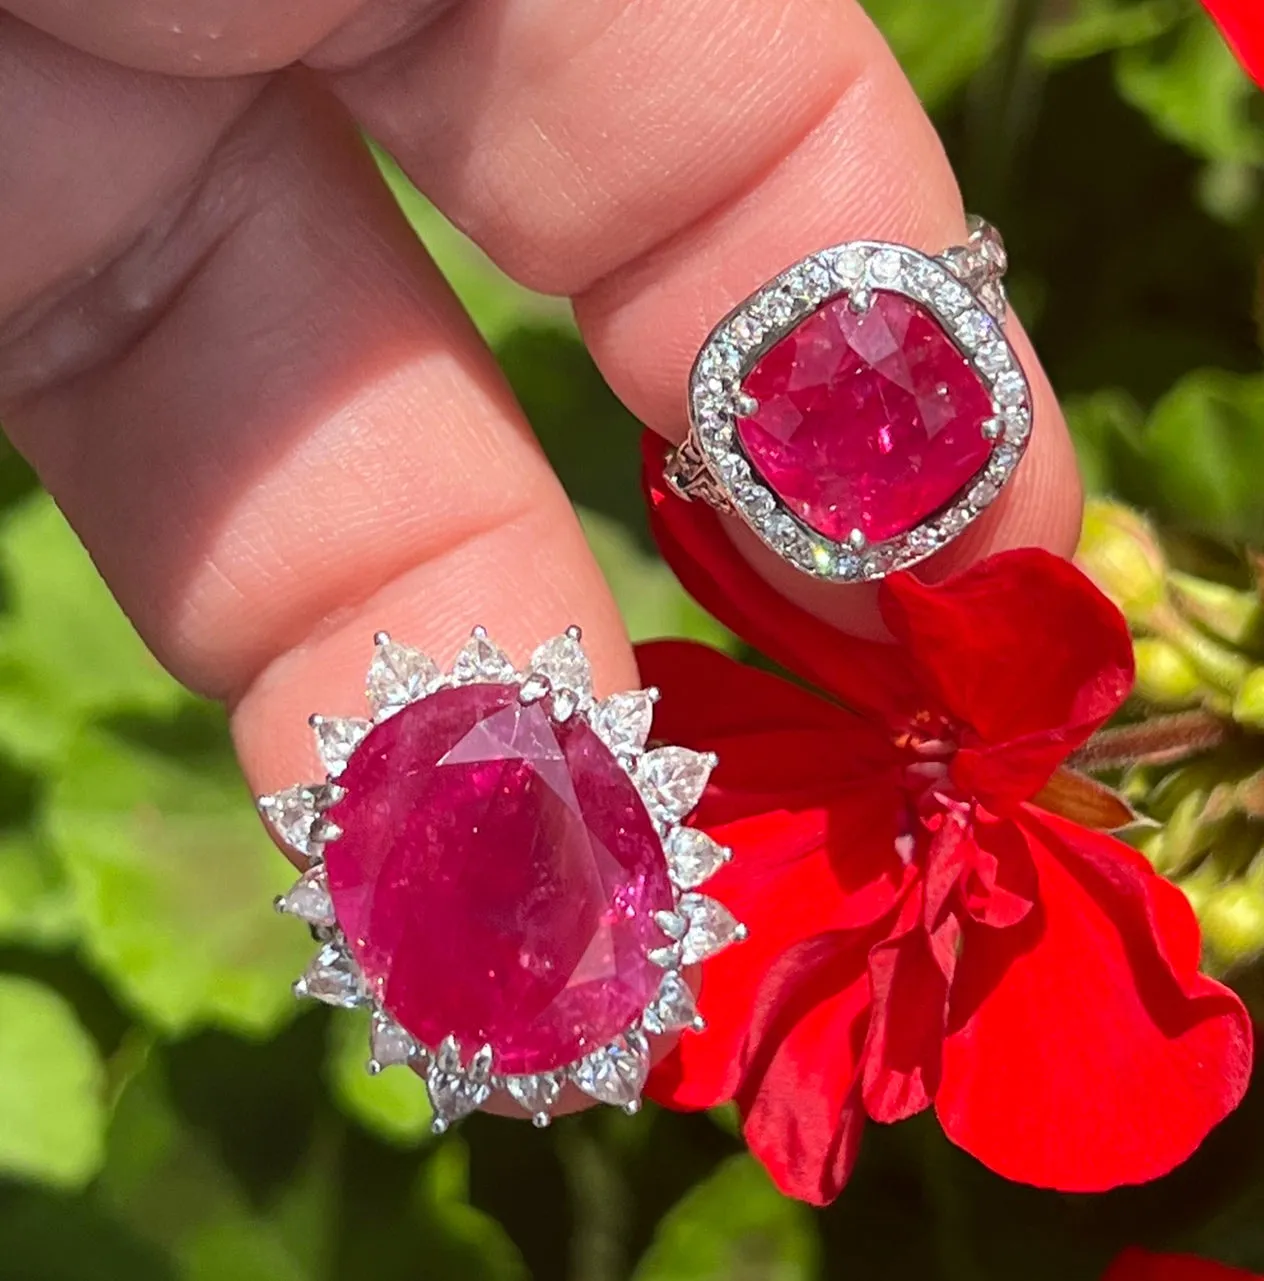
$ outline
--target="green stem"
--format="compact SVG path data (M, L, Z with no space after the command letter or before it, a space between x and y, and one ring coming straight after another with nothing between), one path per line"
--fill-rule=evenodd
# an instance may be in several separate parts
M1043 11L1046 0L1007 0L1007 10L997 53L977 79L971 98L968 121L972 169L971 200L993 218L1000 218L1005 181L1015 151L1032 118L1044 76L1030 57L1031 34Z
M628 1274L628 1190L621 1172L611 1156L610 1147L591 1127L594 1122L588 1116L559 1130L557 1147L562 1158L570 1190L574 1228L571 1241L569 1274L574 1281L624 1281Z

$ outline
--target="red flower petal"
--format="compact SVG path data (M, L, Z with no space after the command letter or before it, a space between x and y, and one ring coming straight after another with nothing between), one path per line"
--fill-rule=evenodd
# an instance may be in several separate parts
M651 529L664 557L689 594L733 631L774 660L860 711L872 711L888 721L898 709L915 709L920 700L916 684L895 647L857 639L843 633L787 600L753 569L734 544L717 513L702 502L686 502L667 488L662 476L667 446L654 432L643 436L644 479L649 499Z
M738 662L714 649L689 642L665 641L638 646L637 655L643 682L658 687L663 696L655 711L654 735L664 741L718 753L721 763L695 822L704 828L744 815L829 801L859 781L869 787L894 768L895 750L871 723L786 680Z
M1158 876L1138 854L1114 839L1028 807L1022 819L1039 878L1039 909L1011 930L968 929L954 987L936 1111L950 1139L1006 1178L1067 1191L1098 1191L1157 1178L1187 1158L1207 1134L1242 1099L1250 1074L1252 1029L1237 996L1198 972L1198 931L1182 892Z
M1129 1249L1119 1256L1105 1274L1101 1281L1262 1281L1259 1275L1192 1256L1154 1254L1138 1249Z
M937 695L938 704L969 729L953 765L953 779L965 794L1003 805L1033 796L1067 755L1082 743L1125 699L1133 679L1132 647L1125 621L1112 604L1073 565L1038 549L1025 549L999 554L958 576L931 587L904 573L885 580L882 595L883 616Z
M1257 0L1203 0L1204 6L1220 27L1228 43L1249 74L1260 84L1264 84L1264 13Z
M747 1063L738 1098L748 1144L784 1194L821 1206L834 1199L846 1182L858 1153L864 1116L858 1097L856 1070L869 1010L869 990L865 963L868 940L861 934L822 936L787 953L769 975L771 984L783 984L783 1000L762 1019L751 1040L757 1049Z
M749 939L726 950L704 964L699 1007L709 1026L702 1036L686 1036L651 1076L649 1092L655 1100L686 1108L708 1107L735 1097L753 1059L766 1051L760 1046L761 1028L773 1021L786 996L782 988L794 975L778 978L778 963L786 953L822 935L844 940L847 931L869 927L892 911L909 874L893 851L894 795L863 792L829 810L777 811L709 829L714 837L734 850L733 862L704 886L704 891L724 903L749 929ZM826 1003L836 994L826 985L816 995ZM837 857L842 833L847 859Z
M976 808L970 828L963 841L962 856L969 869L959 888L962 909L974 920L986 925L1000 928L1015 925L1032 911L1038 894L1037 877L1026 840L1017 825L1012 820L999 820Z
M905 1119L929 1107L940 1079L941 1051L960 930L953 916L947 916L932 934L923 921L924 904L920 886L906 899L897 928L870 951L869 968L873 1010L863 1056L863 1094L866 1111L875 1120L889 1123Z

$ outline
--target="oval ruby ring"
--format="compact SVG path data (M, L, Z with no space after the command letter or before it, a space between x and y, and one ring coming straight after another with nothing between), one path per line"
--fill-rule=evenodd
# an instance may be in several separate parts
M934 258L904 245L866 241L848 242L804 258L749 297L720 322L706 341L690 374L690 436L667 460L666 479L678 493L738 514L777 554L807 573L839 583L878 578L915 564L956 537L995 499L1018 465L1032 428L1029 384L1004 333L1006 256L999 233L981 220L971 219L969 241Z
M427 1081L437 1133L501 1091L544 1126L568 1082L597 1100L636 1111L649 1066L648 1035L702 1026L682 970L746 935L724 906L696 891L730 856L704 833L681 825L700 797L716 762L713 756L673 746L647 746L657 691L646 689L596 699L578 627L541 645L522 671L478 627L446 674L427 656L380 633L366 682L371 719L311 718L327 778L258 799L259 808L282 840L307 861L307 870L276 906L310 924L321 946L295 993L334 1005L372 1009L369 1071L406 1064Z

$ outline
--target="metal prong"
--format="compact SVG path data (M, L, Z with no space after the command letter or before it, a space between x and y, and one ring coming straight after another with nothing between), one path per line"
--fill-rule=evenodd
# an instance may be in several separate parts
M492 1045L484 1043L476 1052L470 1061L467 1071L471 1080L477 1083L486 1082L490 1076L493 1057Z
M375 645L381 647L390 644L390 635L385 631L379 631L374 634L373 640Z
M546 677L536 674L527 678L519 688L519 702L525 705L539 701L547 696L551 691L551 685Z
M578 701L571 690L557 690L553 692L550 711L554 719L559 722L564 722L570 719L577 709Z
M565 635L572 640L578 643L582 640L582 628L578 625L571 625L565 629Z
M848 544L854 551L862 551L868 543L865 535L861 529L857 528L853 528L848 535Z
M983 423L981 430L983 437L990 441L998 440L1004 431L1004 424L998 419L989 419Z
M541 1111L533 1115L532 1120L533 1125L537 1128L542 1129L546 1128L550 1125L551 1119L550 1115L546 1112Z
M435 1116L431 1123L431 1130L433 1134L437 1136L442 1135L448 1130L449 1126L448 1120L439 1116Z
M735 404L736 412L743 417L751 417L759 410L759 403L757 399L743 392L736 399Z
M477 625L472 628L471 635L473 638L482 640L487 638L488 634L486 627L482 625Z
M383 1071L383 1065L376 1060L371 1058L366 1063L366 1070L369 1076L377 1076Z
M629 1116L635 1116L641 1109L641 1100L637 1099L629 1102L623 1106L622 1111Z
M849 304L854 314L863 315L871 308L873 300L871 291L864 288L857 288L849 294Z
M651 703L656 704L661 700L662 696L660 689L655 686L651 686L646 689L645 693Z

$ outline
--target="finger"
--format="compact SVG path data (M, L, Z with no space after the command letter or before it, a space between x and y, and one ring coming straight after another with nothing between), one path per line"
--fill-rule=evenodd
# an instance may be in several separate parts
M537 288L576 294L577 317L604 373L634 413L670 439L683 435L686 378L694 355L712 325L763 281L811 250L852 238L891 239L936 252L963 239L965 228L959 192L933 129L878 33L853 0L701 0L688 6L598 0L578 8L557 0L504 0L457 9L398 52L335 75L336 89L425 189L509 271ZM1065 424L1038 363L1015 323L1012 334L1032 383L1037 408L1033 443L1004 500L946 553L938 572L1005 546L1036 543L1067 554L1078 529L1079 489ZM822 586L777 569L786 591L850 627L868 629L874 622L869 592Z
M225 75L265 71L286 65L344 23L364 0L305 0L301 6L282 0L97 0L4 0L3 9L69 44L113 62L135 68L180 74Z
M78 0L5 0L0 8L74 47L122 66L180 76L216 77L249 75L281 68L307 54L320 61L346 65L361 61L416 34L451 6L454 0L305 0L301 5L289 0Z
M359 714L370 637L381 628L447 659L479 621L519 660L544 636L579 622L602 690L634 684L635 668L618 616L570 510L492 361L387 196L351 124L301 77L280 78L245 106L137 238L100 237L100 258L80 266L76 288L57 283L6 320L0 355L0 410L16 443L32 459L138 628L171 670L192 687L235 704L234 729L247 775L258 792L313 776L316 766L306 716ZM143 149L162 127L132 97L155 91L152 80L106 70L10 20L0 41L0 169L11 176L5 199L31 208L27 182L47 183L46 164L61 174L65 207L83 208L94 193L73 186L115 120L143 120L129 144ZM68 113L48 155L32 156L11 123L35 112L40 94L61 95ZM53 228L19 222L4 260L23 260ZM126 319L128 340L120 349L112 316ZM95 93L77 98L69 88L90 81Z

